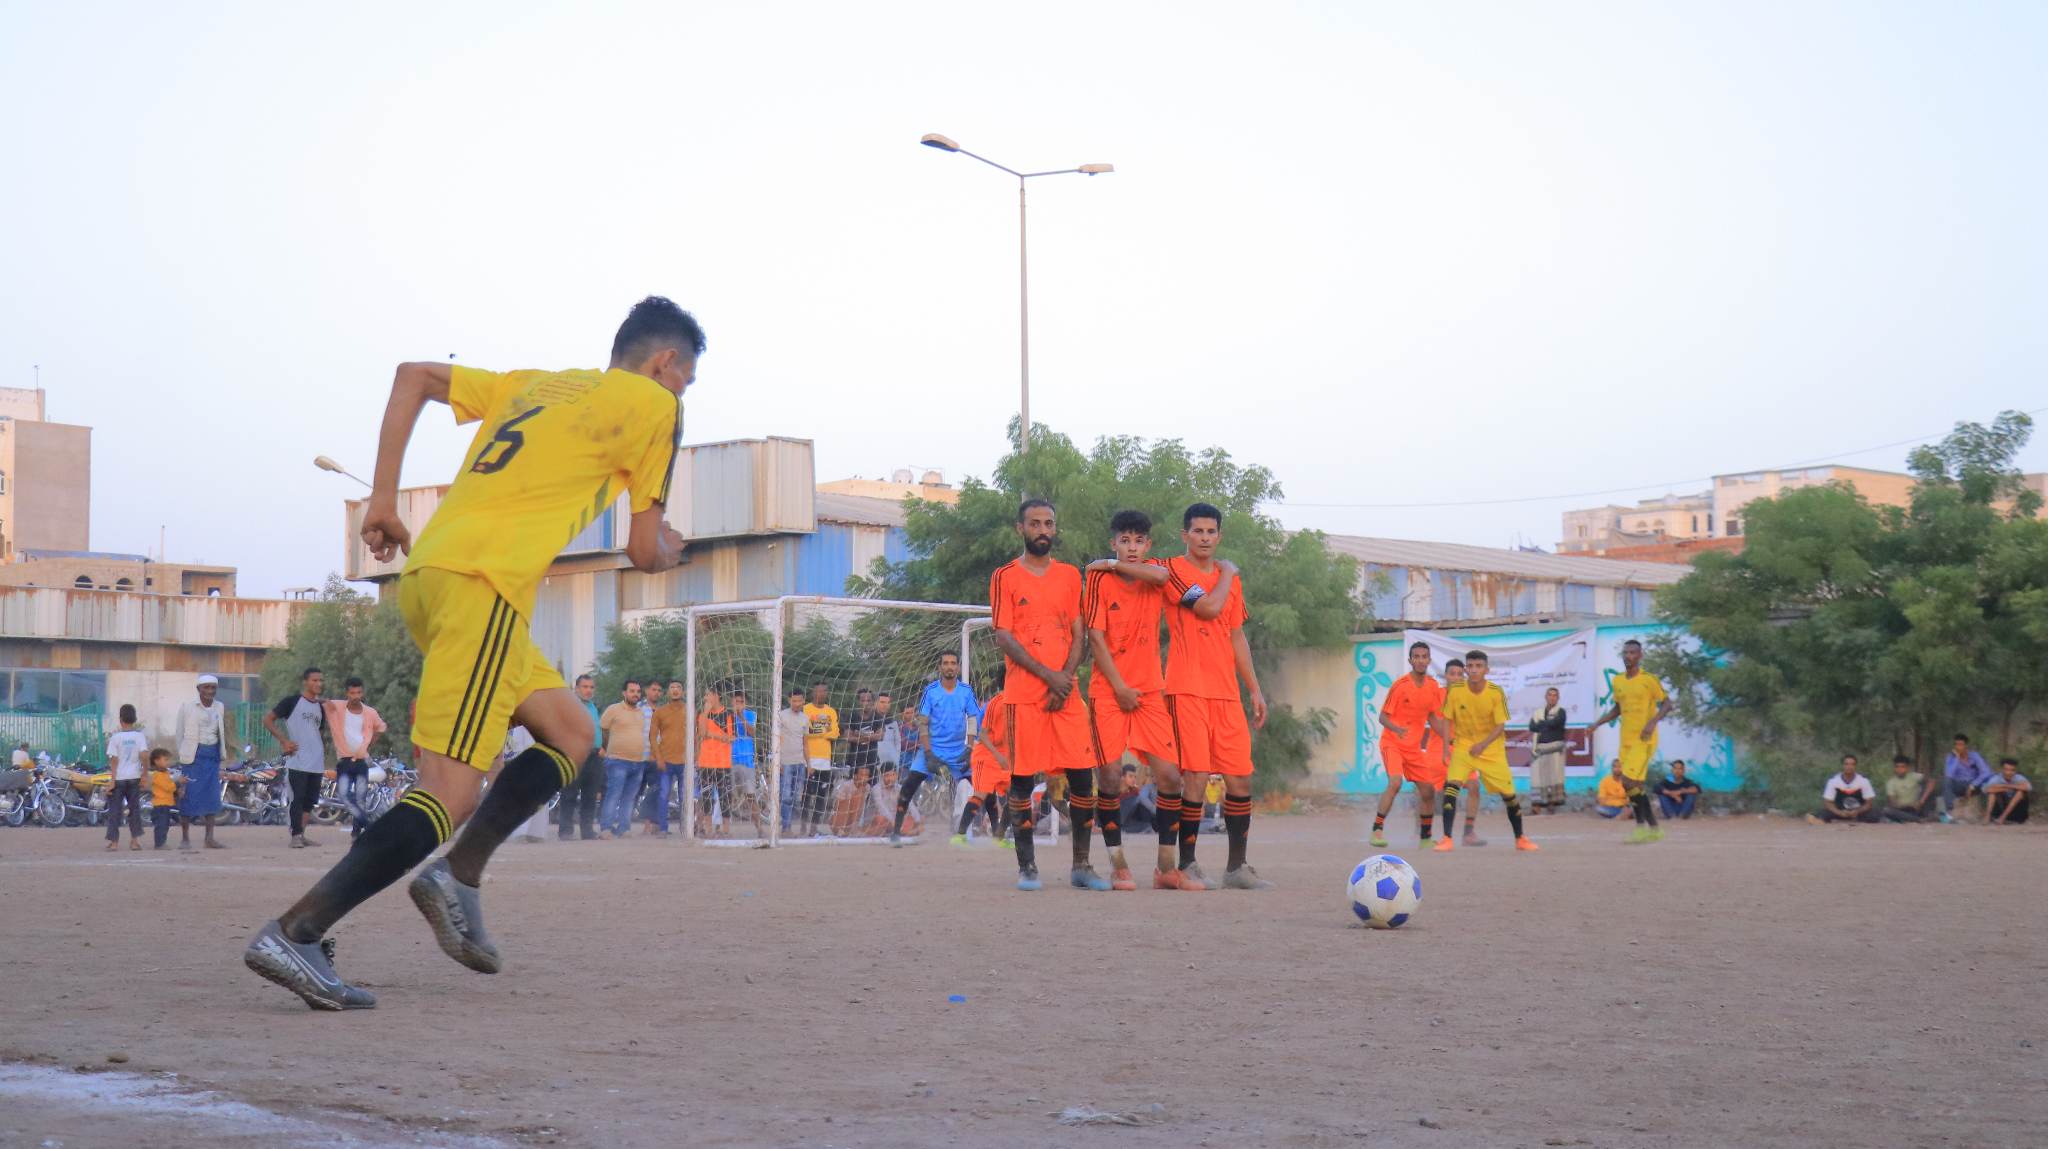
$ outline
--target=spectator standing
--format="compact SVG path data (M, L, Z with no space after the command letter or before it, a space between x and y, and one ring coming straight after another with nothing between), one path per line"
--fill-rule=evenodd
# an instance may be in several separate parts
M846 764L849 769L849 779L857 788L873 784L877 779L880 760L880 745L886 726L886 719L876 706L875 696L871 690L863 688L856 692L856 708L852 718L846 723L844 737L847 745Z
M1874 822L1878 820L1875 791L1869 779L1859 774L1856 755L1843 755L1841 771L1830 776L1824 787L1822 808L1818 815L1808 814L1807 821L1816 824L1827 822Z
M1885 782L1885 805L1880 814L1884 821L1896 823L1921 822L1928 817L1937 789L1933 781L1914 769L1912 759L1904 755L1896 755L1893 762L1893 776Z
M2028 820L2031 788L2031 782L2018 771L2018 759L2008 756L2001 759L1999 773L1982 787L1986 797L1986 825L2023 824Z
M647 748L646 762L640 777L640 788L626 807L629 818L637 812L643 819L643 834L652 834L652 812L648 808L658 781L654 722L656 706L662 702L661 687L657 680L649 679L643 683L643 693L639 705L643 735Z
M602 753L604 737L600 725L601 713L594 701L595 683L592 675L582 674L575 679L574 692L590 720L593 732L593 741L574 784L563 792L558 809L558 836L565 841L580 829L581 840L592 840L597 836L594 823L599 800L606 789L606 773Z
M296 849L321 844L305 836L305 819L317 804L326 768L326 749L323 737L326 730L326 709L320 695L325 681L321 669L312 666L303 671L300 691L279 701L264 718L264 727L278 743L286 758L286 771L291 797L289 813L290 847Z
M652 725L654 740L652 759L656 773L645 812L647 831L662 836L670 836L669 809L672 794L684 784L691 737L689 709L684 685L679 679L667 683L666 697L653 712ZM700 778L704 759L699 755Z
M222 767L233 759L228 744L233 735L224 704L217 700L218 678L204 673L196 681L197 701L182 704L177 716L175 734L181 771L185 775L184 794L178 804L184 832L180 850L191 850L189 830L194 817L203 820L203 848L226 849L214 836L215 821L222 808Z
M606 708L600 718L599 727L603 737L606 791L599 819L599 838L607 841L628 833L641 777L646 769L648 759L647 726L640 709L641 685L630 679L622 684L620 700Z
M730 826L733 815L731 776L732 717L717 690L707 690L702 700L698 721L696 824L701 838L709 836L717 824L713 822L714 801L720 822Z
M1567 712L1560 702L1560 693L1556 687L1546 690L1544 708L1532 716L1528 724L1532 737L1532 756L1530 768L1532 804L1538 812L1554 814L1563 807L1565 791L1566 727Z
M816 836L819 822L827 816L831 800L833 775L833 744L841 735L838 712L829 702L830 689L828 684L821 682L813 685L810 701L805 705L806 731L804 740L806 771L803 805L807 836Z
M152 802L152 821L154 849L166 849L169 830L178 813L180 776L172 770L172 756L169 750L157 747L148 753L148 781ZM189 842L189 822L184 830L185 839Z
M1673 759L1666 776L1655 785L1654 790L1662 815L1668 819L1688 820L1694 813L1702 791L1700 786L1688 776L1686 765L1682 759Z
M335 749L336 796L352 814L351 842L360 836L372 818L363 803L368 794L369 753L372 742L385 731L386 725L377 711L364 702L365 688L362 678L352 676L344 682L344 699L325 703L327 727Z
M1595 812L1601 817L1611 819L1616 818L1630 809L1628 792L1625 786L1620 762L1618 758L1612 765L1608 776L1602 778L1597 787Z
M1980 792L1985 784L1991 781L1993 773L1980 753L1973 748L1967 735L1959 732L1954 739L1952 751L1947 756L1944 768L1944 783L1941 795L1941 822L1952 822L1954 807L1959 799L1965 802L1965 814L1970 795Z
M111 791L106 816L108 828L106 850L118 849L119 830L124 804L130 832L130 850L141 851L141 795L144 782L145 760L149 752L147 738L137 728L137 715L133 704L122 704L117 712L121 729L109 737L106 753L111 775Z
M35 765L34 760L30 752L29 743L23 741L13 752L11 758L12 769L30 769Z
M758 750L755 734L758 714L747 706L747 696L743 690L734 689L728 695L728 708L733 718L732 775L735 804L745 808L754 824L757 838L766 838L762 822L756 771Z

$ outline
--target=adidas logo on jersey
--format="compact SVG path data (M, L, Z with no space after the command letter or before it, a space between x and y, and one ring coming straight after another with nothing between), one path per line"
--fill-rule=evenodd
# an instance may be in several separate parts
M1110 611L1116 611L1120 610L1120 603L1114 601L1107 609Z

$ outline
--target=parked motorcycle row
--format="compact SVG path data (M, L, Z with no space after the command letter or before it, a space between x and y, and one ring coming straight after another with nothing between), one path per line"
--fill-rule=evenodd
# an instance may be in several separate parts
M0 771L0 822L19 828L33 819L44 827L103 826L110 802L112 779L109 771L92 772L82 763ZM289 820L290 793L282 761L246 760L223 770L221 824L283 825ZM373 820L392 807L417 780L416 772L396 759L372 759L362 805ZM337 797L336 782L331 775L323 781L320 798L310 817L315 824L332 825L348 821L350 809ZM153 801L146 786L141 800L146 821Z

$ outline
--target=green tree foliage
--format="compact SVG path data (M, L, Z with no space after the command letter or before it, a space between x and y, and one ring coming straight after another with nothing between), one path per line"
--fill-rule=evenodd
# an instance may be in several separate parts
M372 749L409 757L411 709L418 690L422 659L407 630L395 598L381 602L350 587L339 575L330 575L319 599L293 617L285 646L267 655L262 676L265 699L274 700L298 691L302 671L315 665L323 671L327 696L341 698L343 682L352 675L363 678L366 688L365 699L389 725L389 730ZM243 734L271 751L258 717Z
M1743 553L1704 553L1689 576L1659 595L1659 614L1699 638L1698 648L1661 640L1653 653L1652 667L1670 678L1683 716L1731 735L1743 749L1752 787L1802 801L1845 751L1877 768L1898 752L1934 768L1956 730L1989 732L1982 740L2016 752L2024 735L2019 721L2048 705L2048 524L2034 518L2041 499L2025 486L2014 461L2032 431L2028 416L2008 411L1988 427L1964 422L1939 444L1915 449L1907 463L1918 481L1908 507L1874 507L1843 485L1804 488L1747 505Z
M1121 509L1141 509L1154 519L1155 554L1178 554L1182 511L1196 501L1213 503L1225 513L1219 554L1240 566L1249 621L1246 631L1263 682L1280 652L1297 647L1340 646L1369 623L1354 559L1332 553L1319 532L1289 532L1259 508L1281 496L1280 486L1267 467L1239 465L1221 448L1192 452L1181 441L1119 436L1103 438L1085 453L1066 437L1041 426L1034 430L1030 451L1001 459L991 484L969 479L957 505L910 500L907 527L913 558L855 580L855 591L905 600L986 603L990 574L1020 552L1014 526L1018 504L1027 496L1048 498L1057 506L1060 528L1054 556L1079 566L1109 553L1108 520ZM1273 716L1253 741L1261 789L1277 788L1304 774L1312 747L1327 737L1334 717L1326 712L1297 715L1279 699L1268 699Z

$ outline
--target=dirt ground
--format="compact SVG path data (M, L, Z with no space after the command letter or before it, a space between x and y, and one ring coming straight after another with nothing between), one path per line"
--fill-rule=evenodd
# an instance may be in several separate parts
M1648 848L1621 845L1626 827L1572 814L1533 823L1543 853L1514 853L1495 813L1490 847L1416 857L1427 897L1413 925L1391 933L1355 927L1342 890L1349 867L1369 851L1354 812L1258 820L1252 857L1280 889L1268 894L1014 892L1009 854L945 846L719 849L646 841L508 846L495 864L485 903L510 964L493 979L446 960L401 893L384 894L337 931L341 972L381 995L374 1012L316 1014L241 968L244 938L304 887L340 846L293 853L279 828L229 828L225 853L101 854L95 830L0 829L0 1144L76 1147L141 1143L182 1127L207 1145L1008 1146L2011 1146L2048 1144L2048 915L2041 906L2048 832L2036 827L1820 827L1753 817L1693 821ZM1136 1125L1065 1126L1055 1118L1071 1106L1135 1114ZM1065 843L1041 856L1062 876ZM1221 834L1203 846L1220 873Z

